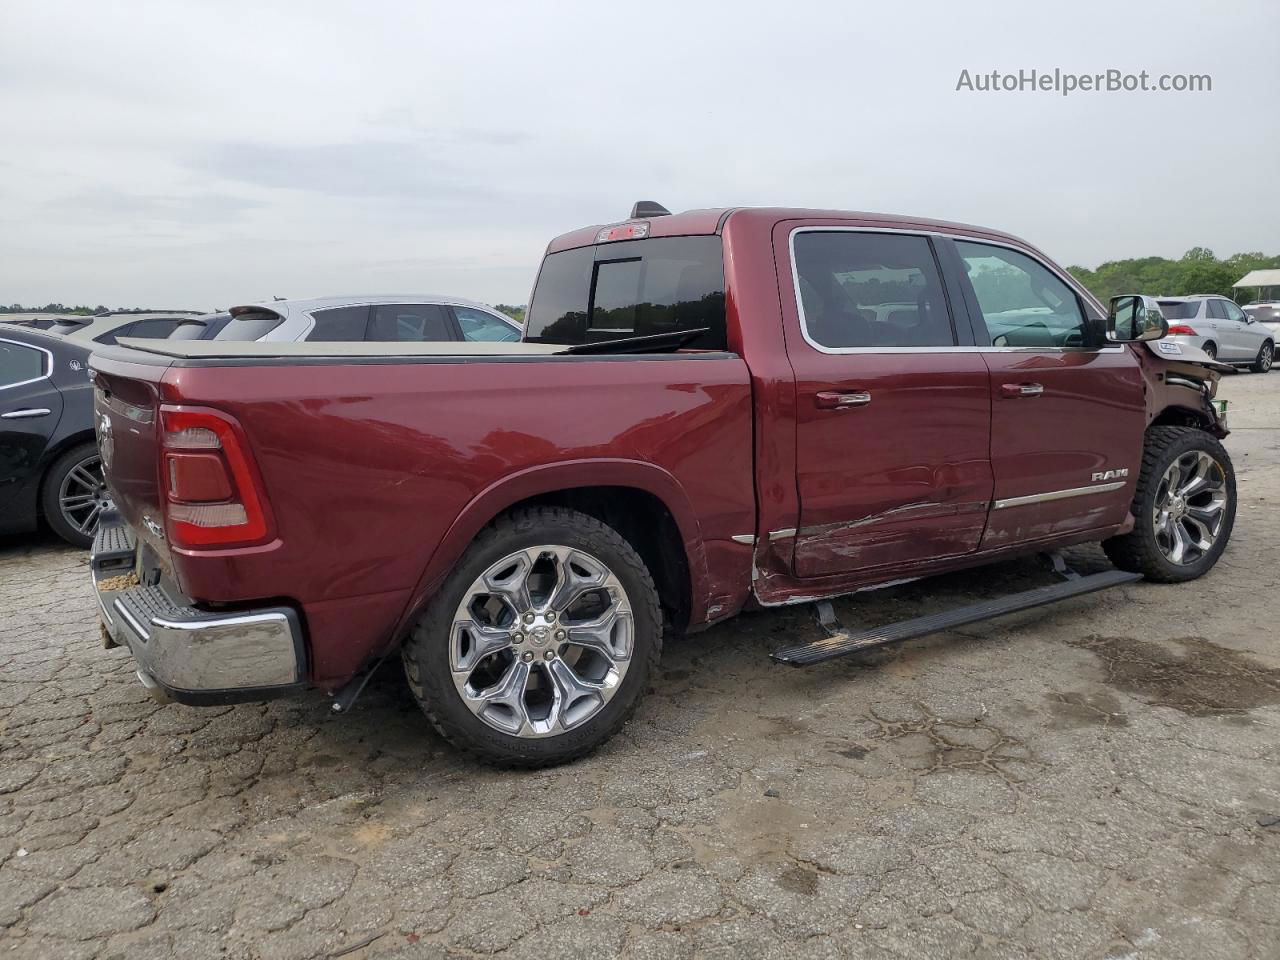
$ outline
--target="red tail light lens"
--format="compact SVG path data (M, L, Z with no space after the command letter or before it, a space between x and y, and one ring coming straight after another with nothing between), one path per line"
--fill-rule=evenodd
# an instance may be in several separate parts
M1169 327L1168 334L1173 335L1196 336L1197 334L1193 328L1184 324L1174 324Z
M252 545L266 542L271 537L271 522L257 472L237 421L218 411L205 408L163 405L161 409L162 440L164 449L162 476L169 539L176 547L209 548Z

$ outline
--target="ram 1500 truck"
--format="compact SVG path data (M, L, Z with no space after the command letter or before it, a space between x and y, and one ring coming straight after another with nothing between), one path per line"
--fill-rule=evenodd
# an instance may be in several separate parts
M433 724L454 743L498 764L537 766L578 757L617 732L650 683L664 637L718 623L748 607L815 602L828 635L774 654L797 665L1145 577L1165 582L1194 579L1212 568L1227 543L1236 510L1233 470L1212 398L1218 376L1206 357L1159 338L1167 328L1153 300L1118 297L1109 311L1034 246L990 229L913 218L801 209L666 210L642 203L627 221L570 232L549 243L531 296L524 342L511 344L389 344L127 341L94 354L97 436L117 513L104 521L91 558L107 643L129 646L144 685L185 703L228 703L320 687L345 709L381 659L398 653L414 695ZM859 634L838 626L827 597L1094 540L1117 568L1008 596Z

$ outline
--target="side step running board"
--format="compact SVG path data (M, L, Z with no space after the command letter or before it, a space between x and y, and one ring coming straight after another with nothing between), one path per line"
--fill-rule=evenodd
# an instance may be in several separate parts
M852 653L937 632L1141 580L1143 575L1117 570L1110 570L1096 574L1077 576L1060 583L1016 593L934 614L901 621L860 633L850 633L841 629L828 602L818 603L820 622L829 635L824 639L780 649L771 655L773 660L794 666L807 666Z

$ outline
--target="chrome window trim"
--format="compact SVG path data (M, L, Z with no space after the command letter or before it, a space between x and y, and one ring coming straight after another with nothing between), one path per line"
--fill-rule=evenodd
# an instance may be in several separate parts
M1069 275L1045 262L1039 257L1012 243L985 237L932 230L876 227L802 226L791 229L788 238L790 270L802 337L809 346L821 353L830 355L959 353L1050 353L1054 354L1120 352L1127 348L1121 344L1093 347L970 346L966 345L912 347L908 346L880 347L828 347L817 342L809 335L800 288L795 249L796 234L812 232L882 233L966 241L1000 247L1027 256L1066 284L1070 289L1105 316L1106 312L1091 294ZM948 303L951 318L954 324L954 312Z
M0 336L0 342L8 343L21 347L36 351L44 355L44 371L40 376L6 385L0 386L0 390L12 389L45 380L51 379L54 361L52 353L49 349L36 345Z
M1087 486L996 500L992 501L992 509L995 510L1072 498L1091 494L1109 492L1121 489L1126 485L1127 481L1116 481Z

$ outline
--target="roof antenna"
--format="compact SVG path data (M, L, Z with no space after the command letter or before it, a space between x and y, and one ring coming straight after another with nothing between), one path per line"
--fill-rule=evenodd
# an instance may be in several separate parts
M657 202L641 200L635 203L632 209L629 219L650 218L670 215L670 211Z

